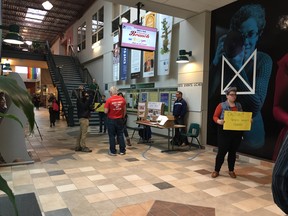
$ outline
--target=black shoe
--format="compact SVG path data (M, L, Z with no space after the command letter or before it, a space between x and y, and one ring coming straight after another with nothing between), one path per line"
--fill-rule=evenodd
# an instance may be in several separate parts
M55 126L55 123L53 123L53 126Z
M52 124L50 124L50 127L52 127Z
M83 147L81 151L84 152L92 152L92 150L87 147L84 147L84 149Z
M80 147L75 147L75 151L82 151L82 147L78 146Z

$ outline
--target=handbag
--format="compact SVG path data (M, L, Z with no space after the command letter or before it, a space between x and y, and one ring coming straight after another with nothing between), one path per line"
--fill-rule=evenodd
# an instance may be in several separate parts
M59 107L57 103L55 102L53 102L52 105L53 110L58 112L59 111Z

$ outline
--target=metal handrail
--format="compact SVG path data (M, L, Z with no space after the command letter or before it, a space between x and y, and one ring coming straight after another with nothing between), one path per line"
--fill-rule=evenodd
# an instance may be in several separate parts
M74 107L71 98L64 82L63 76L62 76L61 72L61 68L56 66L56 64L52 55L48 42L46 43L47 55L47 62L52 68L53 73L54 71L55 77L55 81L60 83L60 86L64 94L64 96L68 105L68 115L67 122L68 126L74 126L74 122L73 113ZM55 86L55 83L54 84Z
M87 68L83 68L83 67L76 55L73 45L69 44L71 45L68 45L68 49L70 50L70 56L72 56L79 72L81 79L82 82L87 84L88 85L92 84L93 79L88 69Z

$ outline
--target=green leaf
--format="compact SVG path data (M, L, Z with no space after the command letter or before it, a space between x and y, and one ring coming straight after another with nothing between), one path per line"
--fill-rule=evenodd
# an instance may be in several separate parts
M23 129L23 124L22 123L16 116L9 114L5 114L0 112L0 117L4 117L16 120L21 126Z
M0 76L0 92L3 92L9 96L15 105L21 109L22 109L28 120L30 128L30 131L33 131L34 127L35 120L34 113L34 107L32 103L31 97L27 91L22 88L17 84L16 80L12 79L7 76Z
M16 214L18 216L18 209L17 209L15 197L12 191L9 187L5 179L0 175L0 190L1 190L5 193L6 193L9 199L12 203Z

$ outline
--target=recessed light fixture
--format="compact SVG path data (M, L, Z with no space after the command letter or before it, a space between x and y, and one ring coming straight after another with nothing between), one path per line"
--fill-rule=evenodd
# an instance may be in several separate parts
M28 46L32 45L32 41L25 41L25 42Z
M46 1L42 3L43 8L46 10L50 10L54 7L53 6L49 1Z

